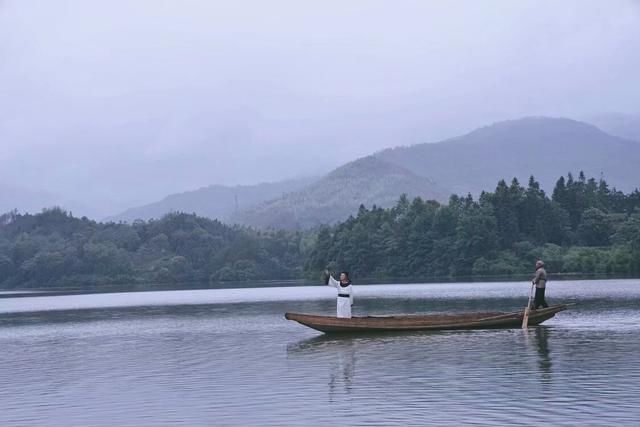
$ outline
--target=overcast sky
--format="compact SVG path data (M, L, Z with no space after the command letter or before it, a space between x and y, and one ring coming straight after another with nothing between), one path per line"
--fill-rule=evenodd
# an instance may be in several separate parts
M640 2L631 0L519 1L326 1L162 1L156 0L62 1L0 0L0 191L47 192L68 201L69 206L95 216L109 215L129 206L154 201L166 195L212 184L247 184L325 172L337 165L387 147L441 140L492 122L527 115L582 116L604 112L640 113Z

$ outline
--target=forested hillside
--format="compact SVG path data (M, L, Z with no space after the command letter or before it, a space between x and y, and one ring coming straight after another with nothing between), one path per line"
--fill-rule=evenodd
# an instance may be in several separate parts
M76 285L86 287L103 284L124 283L180 283L180 287L193 282L203 283L232 280L283 279L302 277L302 261L300 248L301 234L281 232L262 232L226 226L218 221L187 214L170 214L157 221L137 221L132 224L99 223L83 218L76 218L58 209L51 209L36 215L5 214L0 219L0 287L39 287Z
M604 180L587 179L581 172L577 180L570 176L558 180L551 199L542 191L538 182L531 178L526 189L515 178L510 185L500 180L495 191L484 193L478 198L453 196L446 205L417 198L411 201L404 197L391 209L361 209L358 215L334 227L321 227L316 244L306 259L305 271L312 272L325 267L329 263L332 267L350 269L356 276L393 277L421 277L520 274L530 272L534 261L539 258L544 259L550 272L640 274L640 194L637 190L628 195L609 189Z
M187 214L174 213L153 221L137 221L132 224L95 222L84 218L77 218L59 209L46 210L37 215L10 213L0 216L0 288L70 286L88 287L106 284L167 283L179 288L201 283L314 278L325 268L350 270L355 278L430 278L478 275L528 274L537 258L545 259L550 273L597 273L627 275L640 275L640 192L636 190L628 194L610 188L604 180L587 179L581 172L576 179L571 175L558 179L550 198L532 177L525 188L514 178L510 184L500 180L494 192L484 192L479 198L452 196L447 204L403 196L392 208L360 207L357 215L335 225L326 225L306 232L264 231L224 225L218 221Z

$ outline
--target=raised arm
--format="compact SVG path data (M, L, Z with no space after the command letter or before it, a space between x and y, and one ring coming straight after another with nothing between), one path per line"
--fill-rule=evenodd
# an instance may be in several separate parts
M330 274L328 280L327 285L330 286L331 286L335 288L338 288L340 284L340 282L332 277Z
M339 286L339 281L333 278L328 270L325 270L323 274L325 283L327 285L336 288Z

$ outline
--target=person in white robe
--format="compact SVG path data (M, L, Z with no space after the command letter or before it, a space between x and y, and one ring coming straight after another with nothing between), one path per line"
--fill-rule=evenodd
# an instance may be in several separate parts
M333 278L329 272L325 270L326 284L335 288L338 290L337 301L337 318L351 318L351 307L353 304L353 286L349 278L349 274L347 271L340 273L340 281Z

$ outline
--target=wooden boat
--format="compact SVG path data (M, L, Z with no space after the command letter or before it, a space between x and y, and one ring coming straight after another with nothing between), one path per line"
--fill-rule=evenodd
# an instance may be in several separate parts
M516 328L520 328L522 324L524 309L512 312L485 312L454 314L411 315L375 316L344 318L316 315L292 313L285 313L285 318L325 333L381 332L388 331L452 330L461 329ZM528 325L537 325L553 317L557 313L566 309L569 305L563 304L557 304L544 309L530 310Z

